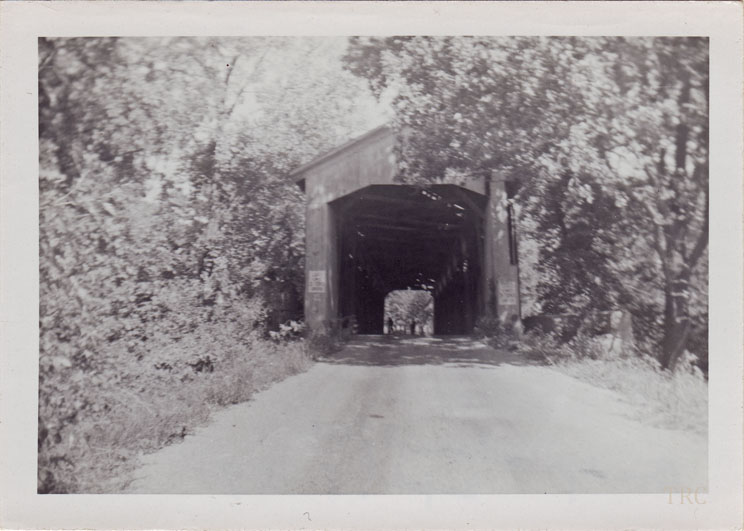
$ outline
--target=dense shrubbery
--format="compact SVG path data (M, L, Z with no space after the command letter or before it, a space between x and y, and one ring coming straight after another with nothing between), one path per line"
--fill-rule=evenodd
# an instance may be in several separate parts
M354 38L345 59L348 69L367 80L375 94L391 98L395 113L393 127L399 133L396 153L401 181L424 184L467 175L489 178L495 173L512 181L520 235L520 258L521 290L531 295L530 313L581 314L622 308L631 311L636 338L648 352L656 352L664 369L673 369L687 348L707 359L708 133L708 40L701 38L521 37L464 37L395 36Z
M39 39L40 242L39 492L105 492L138 453L178 440L208 415L210 408L246 400L255 391L309 365L299 322L304 264L304 197L286 173L300 162L366 128L366 115L357 111L362 84L331 59L344 45L332 39L139 39L87 38L79 39Z
M136 452L150 450L179 438L208 415L210 406L242 401L265 384L299 370L306 363L300 342L275 344L264 339L267 308L260 290L247 291L256 277L238 267L239 262L224 251L230 239L194 230L194 225L168 226L175 217L169 207L155 204L138 197L136 184L117 185L116 173L101 169L95 182L88 174L60 193L61 176L47 165L41 173L39 440L39 492L106 491L107 481L131 465ZM111 188L103 197L99 187L107 185ZM56 160L50 153L46 161Z
M120 345L107 345L95 354L107 361L88 371L65 363L52 368L44 366L42 397L40 407L39 492L107 492L120 489L126 476L121 475L135 464L137 455L181 439L208 416L212 407L238 403L247 399L270 383L305 369L310 362L302 341L277 344L263 339L255 332L242 333L238 314L187 331L178 342L163 337L152 340L145 350L135 353L135 358Z
M198 279L174 281L125 306L124 315L102 317L97 326L93 314L89 323L80 321L85 314L75 307L69 308L68 319L77 319L78 332L61 325L43 328L40 364L39 455L39 492L103 492L120 486L109 482L122 480L118 475L132 465L137 453L154 449L179 439L207 417L211 407L239 403L270 383L306 368L309 362L302 340L272 342L265 339L261 324L266 312L259 300L221 293L220 302L206 303L212 294L205 290L205 283ZM111 305L127 302L111 298Z
M556 334L534 331L524 335L518 349L521 354L530 359L549 363L553 368L591 384L618 392L623 400L635 406L634 410L644 414L638 420L661 427L694 431L701 434L707 433L708 413L708 391L707 380L698 366L698 359L689 352L685 353L673 372L662 369L657 357L637 349L622 353L609 351L598 338L581 332L568 342L562 342Z
M502 331L501 321L495 314L489 313L478 318L476 322L474 332L478 337L489 338L497 337Z
M553 368L591 384L615 391L627 402L636 406L634 410L644 414L639 420L661 427L694 431L701 434L707 433L708 413L708 388L705 376L698 366L698 359L687 351L673 372L662 369L657 356L637 350L623 354L608 352L597 338L581 333L567 343L563 343L553 334L543 334L539 332L532 332L525 335L519 349L522 354L531 359L550 363Z
M520 337L520 330L518 330L516 322L510 323L503 323L494 313L489 313L478 318L476 322L474 332L476 336L486 339L491 346L501 349L511 348L515 348Z

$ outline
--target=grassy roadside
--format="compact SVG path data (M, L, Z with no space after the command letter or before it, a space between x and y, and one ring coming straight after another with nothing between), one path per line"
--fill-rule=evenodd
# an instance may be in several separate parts
M214 331L224 341L210 340L209 336L191 337L164 347L146 364L147 370L142 371L142 365L122 367L116 377L103 381L91 379L86 383L87 393L93 393L96 407L88 408L62 429L57 437L39 448L39 476L40 492L70 493L103 493L120 492L128 486L130 473L137 465L140 456L181 440L198 426L207 422L212 412L227 406L248 400L256 393L294 374L307 370L313 364L302 340L276 342L252 336L246 341L231 344L224 342L225 334ZM184 351L192 351L200 347L202 352L213 352L188 363L181 362Z
M661 428L689 431L706 436L708 428L708 386L701 374L679 370L673 373L662 371L651 358L626 358L624 359L600 360L585 359L563 360L552 365L557 370L590 384L618 392L638 413L637 420Z
M673 371L662 370L656 359L641 352L634 351L623 354L609 354L601 349L598 343L587 337L579 336L568 343L561 343L551 336L527 335L517 349L527 357L545 362L558 371L595 386L615 391L637 411L637 420L655 427L687 431L705 435L708 429L708 384L703 374L693 363L693 358L687 358Z

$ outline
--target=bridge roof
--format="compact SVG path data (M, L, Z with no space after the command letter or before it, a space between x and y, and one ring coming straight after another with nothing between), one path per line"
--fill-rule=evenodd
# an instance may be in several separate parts
M308 162L292 170L289 175L304 192L305 188L305 173L310 169L322 163L343 155L351 151L380 136L389 135L393 134L392 129L388 124L384 124L373 129L342 144L317 156Z

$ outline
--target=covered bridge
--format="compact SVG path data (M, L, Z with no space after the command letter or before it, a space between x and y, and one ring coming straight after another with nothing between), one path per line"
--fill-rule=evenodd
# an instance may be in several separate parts
M389 127L383 125L297 168L292 174L306 195L305 320L312 331L319 331L335 323L356 321L358 333L369 334L383 333L384 301L387 294L398 289L425 289L434 297L434 334L466 334L472 332L477 318L488 312L497 313L503 322L516 321L520 315L516 236L508 198L512 191L509 183L497 175L454 184L434 184L423 187L394 182L396 167L394 154L395 136Z

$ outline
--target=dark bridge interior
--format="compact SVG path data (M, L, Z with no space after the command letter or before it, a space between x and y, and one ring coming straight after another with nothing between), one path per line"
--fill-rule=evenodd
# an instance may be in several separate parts
M404 185L373 185L359 190L332 203L339 236L340 274L340 316L355 316L359 334L378 334L383 332L385 296L391 291L401 289L426 289L434 296L434 334L466 334L472 332L481 300L483 249L483 215L487 197L455 185L434 185L423 187Z

